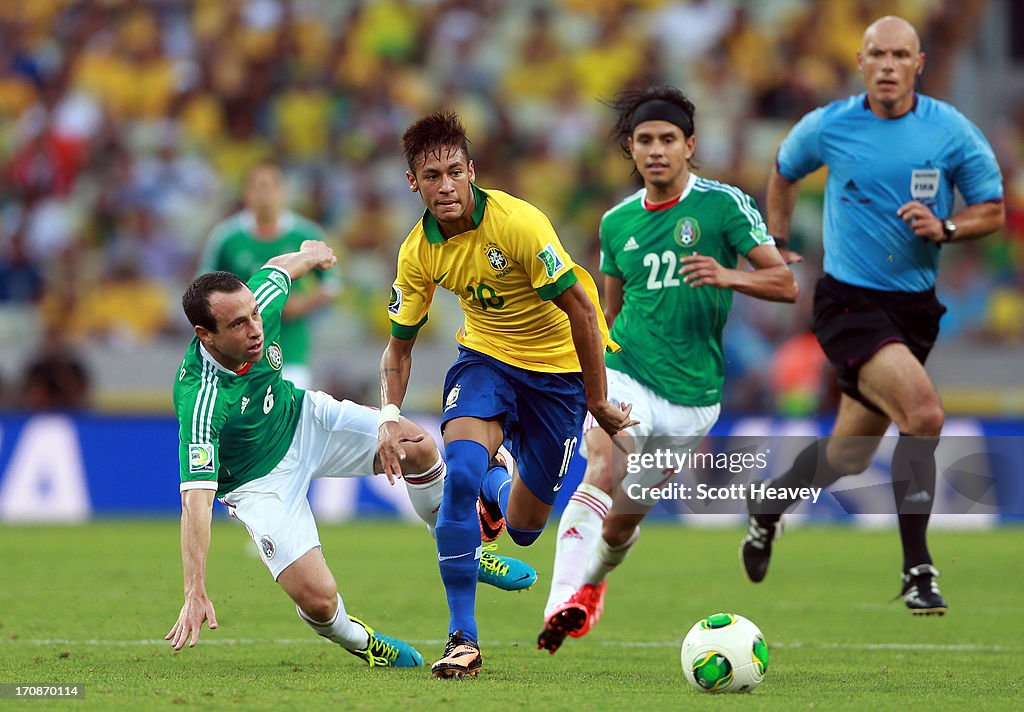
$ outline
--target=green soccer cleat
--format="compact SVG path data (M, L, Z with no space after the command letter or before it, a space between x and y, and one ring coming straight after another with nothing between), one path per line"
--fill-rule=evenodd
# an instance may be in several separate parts
M506 591L519 591L529 589L537 580L537 573L531 566L520 560L490 553L496 549L497 545L485 546L479 562L478 575L478 581Z
M351 653L363 660L371 667L418 667L423 665L422 655L410 645L404 641L377 633L369 626L354 616L348 615L349 619L366 630L369 637L369 643L366 649L362 650L346 649Z

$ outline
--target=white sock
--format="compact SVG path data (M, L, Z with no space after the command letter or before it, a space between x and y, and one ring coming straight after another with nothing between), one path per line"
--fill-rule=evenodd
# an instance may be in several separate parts
M595 486L583 482L572 495L561 517L557 532L556 549L550 594L545 609L545 619L550 616L554 609L569 599L582 584L586 565L601 538L603 522L612 503L612 497Z
M425 472L417 475L408 475L404 477L407 488L407 492L414 509L419 517L425 522L432 537L436 538L435 531L439 507L441 503L446 467L444 460L440 456L436 464Z
M347 649L354 650L365 650L370 642L365 628L349 620L342 598L338 593L337 598L337 608L332 620L325 622L315 621L296 605L296 610L300 618L305 622L318 634Z
M619 547L612 547L601 537L587 565L584 577L584 582L596 585L600 584L607 576L613 570L622 563L639 538L640 534L640 527L638 526L628 541Z

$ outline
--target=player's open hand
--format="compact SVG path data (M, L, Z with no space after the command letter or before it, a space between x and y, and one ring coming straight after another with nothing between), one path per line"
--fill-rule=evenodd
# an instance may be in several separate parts
M398 478L402 477L402 462L406 459L407 455L404 445L408 443L416 443L422 441L425 436L422 432L411 436L402 432L401 423L385 422L379 427L378 434L377 459L390 484L394 484Z
M624 429L640 423L632 418L631 413L632 405L628 403L617 404L606 399L587 407L593 416L603 430L612 436Z
M205 594L188 594L180 611L177 621L165 637L165 640L169 640L174 650L180 650L188 640L189 647L194 647L199 641L203 623L207 622L211 630L218 627L214 605Z
M683 277L683 282L693 288L708 285L724 289L731 288L733 284L731 277L731 271L722 266L711 256L696 254L692 254L680 258L681 267L678 274Z

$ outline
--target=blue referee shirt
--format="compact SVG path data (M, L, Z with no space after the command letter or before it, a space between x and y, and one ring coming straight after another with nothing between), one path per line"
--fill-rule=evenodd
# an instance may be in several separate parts
M798 180L824 165L828 166L824 213L824 271L842 282L883 291L920 292L934 287L939 258L938 244L921 240L897 214L898 207L914 199L928 206L942 220L953 212L955 185L968 205L1003 199L1002 179L992 149L980 130L949 104L918 94L912 111L896 119L881 119L869 109L866 93L820 107L804 116L781 144L777 158L778 172L788 180Z

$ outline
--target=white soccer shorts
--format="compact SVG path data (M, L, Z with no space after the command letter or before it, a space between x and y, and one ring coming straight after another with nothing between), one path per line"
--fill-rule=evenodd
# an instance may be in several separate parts
M683 453L697 447L716 422L720 413L720 404L709 406L684 406L669 401L624 372L606 368L609 401L632 404L631 417L640 422L627 430L634 438L633 453L653 452L658 449L668 449L676 453ZM637 472L627 473L622 485L628 491L630 485L638 484L645 488L658 488L678 473L657 468L641 469ZM649 497L631 498L639 504L651 507L658 501ZM584 432L599 425L589 413L583 427ZM586 457L585 439L580 448L581 455Z
M259 551L260 556L276 580L284 569L311 549L320 546L317 528L307 497L312 478L324 477L358 477L372 474L378 434L378 411L346 400L339 402L329 395L318 391L306 391L298 424L291 445L280 463L269 474L245 484L221 498L231 514L244 523Z

